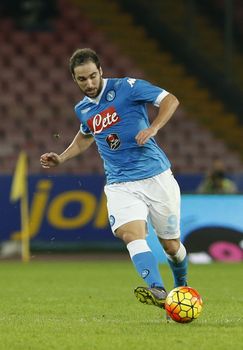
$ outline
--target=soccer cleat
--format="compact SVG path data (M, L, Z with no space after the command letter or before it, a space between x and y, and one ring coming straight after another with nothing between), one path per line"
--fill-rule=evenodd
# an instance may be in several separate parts
M167 293L164 288L160 287L137 287L134 291L134 293L136 297L141 303L145 304L152 305L162 308L164 308L165 301L167 296Z

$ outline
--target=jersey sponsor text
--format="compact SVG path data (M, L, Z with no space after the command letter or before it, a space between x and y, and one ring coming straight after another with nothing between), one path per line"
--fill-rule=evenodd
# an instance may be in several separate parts
M100 113L90 118L87 122L90 129L91 130L92 130L94 134L98 134L102 132L104 130L119 122L120 118L117 113L114 107L113 106L106 109Z

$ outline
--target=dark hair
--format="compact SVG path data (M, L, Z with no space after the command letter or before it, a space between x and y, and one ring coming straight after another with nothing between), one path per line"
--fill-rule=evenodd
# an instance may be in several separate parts
M90 61L94 63L97 67L99 70L100 66L100 62L98 57L95 51L89 48L85 48L81 49L77 49L72 55L69 62L69 68L73 76L75 67L82 65Z

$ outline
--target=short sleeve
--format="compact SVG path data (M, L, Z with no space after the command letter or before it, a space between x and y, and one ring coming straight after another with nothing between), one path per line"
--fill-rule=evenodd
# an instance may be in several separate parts
M151 103L158 107L163 98L169 94L167 91L162 88L159 87L154 85L147 81L140 79L136 79L129 80L128 78L128 83L130 86L131 92L131 96L134 101L144 103Z
M91 133L90 129L84 124L81 123L80 126L80 132L85 135L90 135Z
M163 90L158 96L154 103L153 102L154 106L159 107L159 106L161 102L161 101L170 93L165 90Z

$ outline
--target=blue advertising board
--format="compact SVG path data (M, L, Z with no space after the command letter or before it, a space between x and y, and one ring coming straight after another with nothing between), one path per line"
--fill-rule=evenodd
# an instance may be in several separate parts
M47 249L76 249L97 248L120 249L124 246L121 241L113 236L108 223L106 207L106 199L103 191L104 181L103 176L72 176L29 176L28 182L29 192L29 221L31 244L32 248ZM201 262L213 260L236 261L243 260L242 248L243 244L243 195L194 195L186 194L182 196L181 217L181 235L191 258ZM0 176L0 217L1 221L0 232L0 242L20 239L20 208L19 203L10 203L11 176ZM165 257L153 229L149 225L149 234L147 239L156 256L160 262L164 261Z
M67 243L67 247L69 242L73 243L96 242L102 242L115 240L111 234L107 219L106 204L106 199L103 192L104 178L101 176L57 176L53 177L49 176L30 176L28 181L29 193L29 215L30 237L32 243L38 242L49 243L54 241ZM20 221L20 212L19 203L10 203L11 176L1 177L0 186L0 209L1 224L0 233L0 240L19 239Z

